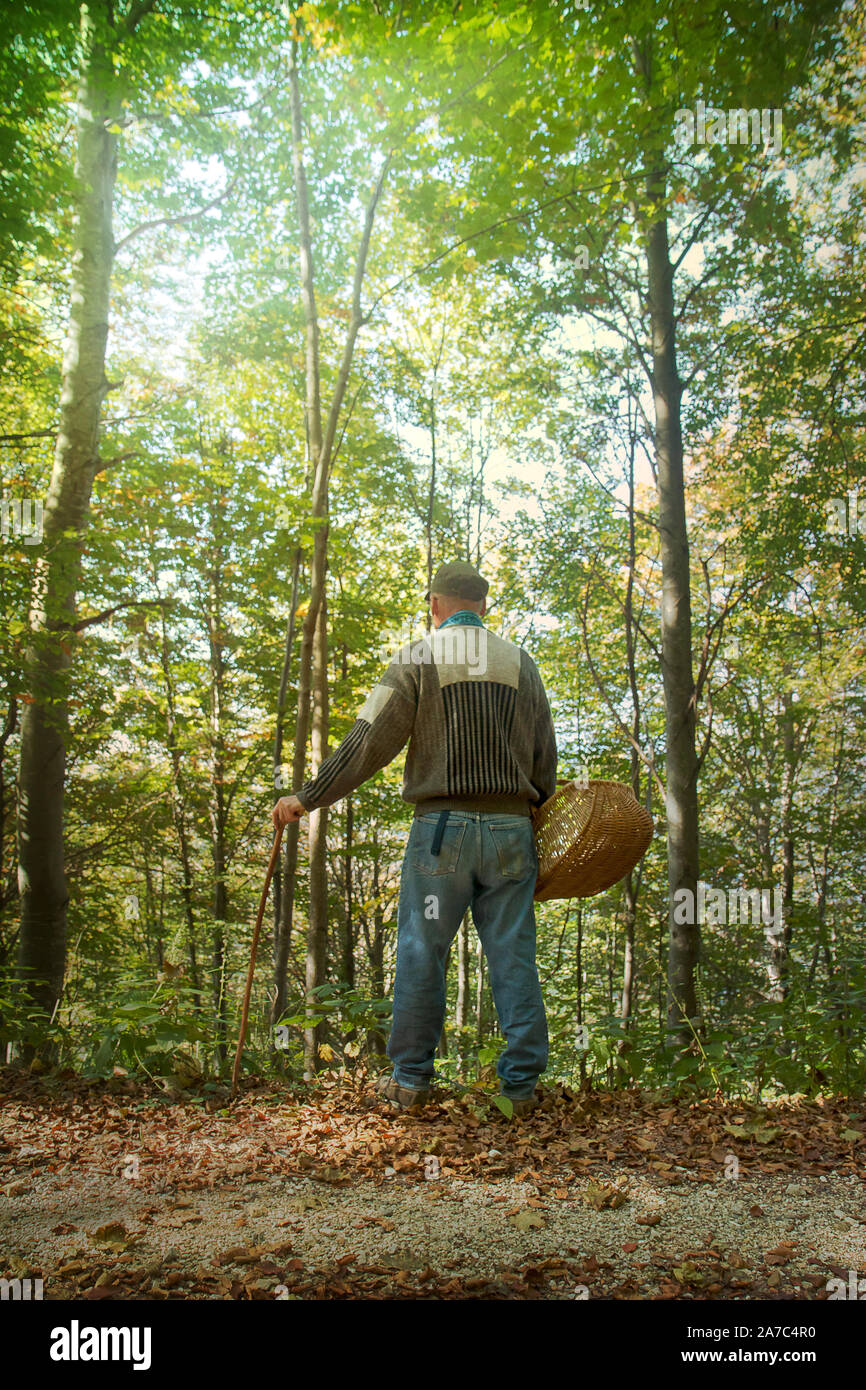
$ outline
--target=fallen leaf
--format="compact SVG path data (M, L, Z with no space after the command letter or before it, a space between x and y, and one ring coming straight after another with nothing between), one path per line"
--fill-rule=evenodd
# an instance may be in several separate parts
M524 1209L506 1218L517 1230L524 1231L535 1228L542 1228L545 1224L545 1218L540 1215L536 1212L528 1209Z
M595 1182L590 1182L583 1194L583 1200L597 1211L619 1208L629 1200L628 1195L616 1187Z
M122 1222L112 1222L99 1227L87 1233L90 1239L96 1243L124 1247L130 1235Z
M781 1265L787 1263L792 1258L795 1253L793 1249L782 1242L774 1249L765 1254L765 1262L771 1265Z

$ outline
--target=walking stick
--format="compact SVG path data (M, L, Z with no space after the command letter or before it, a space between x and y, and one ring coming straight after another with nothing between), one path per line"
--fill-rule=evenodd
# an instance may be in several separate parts
M257 947L271 881L278 859L283 829L281 824L276 830L257 916L252 943L250 963L247 977L240 1024L239 1036L232 1074L232 1098L236 1095L243 1050L246 1035L250 1000L253 981Z

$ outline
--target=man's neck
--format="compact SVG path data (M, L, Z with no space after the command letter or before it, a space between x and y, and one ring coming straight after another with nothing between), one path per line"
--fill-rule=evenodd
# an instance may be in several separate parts
M471 610L460 609L451 614L440 623L437 631L448 625L470 625L483 627L484 624L479 614Z

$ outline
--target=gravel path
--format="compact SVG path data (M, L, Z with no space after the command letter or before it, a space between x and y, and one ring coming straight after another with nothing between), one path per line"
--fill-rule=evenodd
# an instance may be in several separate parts
M276 1268L259 1277L259 1289L282 1289L288 1258L301 1264L304 1284L317 1281L311 1270L378 1268L405 1285L428 1269L440 1276L483 1281L559 1259L571 1266L536 1280L551 1297L573 1297L581 1285L603 1295L633 1283L647 1295L816 1298L835 1274L866 1270L866 1190L858 1177L804 1177L785 1185L770 1177L712 1183L686 1178L677 1186L611 1170L607 1181L629 1195L619 1208L596 1210L584 1200L593 1179L577 1179L564 1200L539 1199L533 1182L414 1179L400 1174L339 1186L303 1178L244 1180L197 1192L138 1191L135 1183L101 1173L62 1178L36 1174L26 1192L4 1198L0 1247L11 1272L43 1272L47 1296L70 1296L76 1276L86 1284L130 1270L146 1274L138 1293L190 1284L203 1265L225 1278L277 1250Z
M322 1083L293 1095L261 1086L227 1109L221 1100L160 1099L132 1082L98 1085L60 1078L44 1084L6 1075L0 1131L0 1277L42 1278L45 1298L406 1298L827 1299L829 1279L866 1278L866 1125L860 1111L836 1100L761 1107L703 1100L680 1103L650 1092L575 1095L561 1088L525 1121L506 1121L484 1097L448 1098L416 1115L398 1116L360 1084Z

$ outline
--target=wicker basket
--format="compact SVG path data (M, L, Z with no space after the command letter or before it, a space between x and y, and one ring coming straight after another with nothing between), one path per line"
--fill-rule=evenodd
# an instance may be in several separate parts
M534 897L536 901L560 898L587 898L602 892L624 877L645 854L653 835L653 823L649 814L637 801L630 787L617 782L594 780L583 786L573 780L560 788L532 815L538 861L538 875Z

